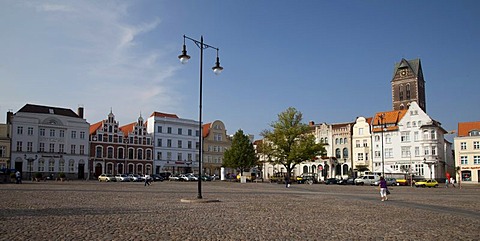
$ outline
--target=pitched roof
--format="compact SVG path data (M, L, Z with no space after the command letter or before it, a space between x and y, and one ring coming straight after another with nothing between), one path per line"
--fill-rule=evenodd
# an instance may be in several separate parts
M387 127L387 131L399 130L398 129L398 123L403 117L407 112L408 111L406 109L402 110L397 110L385 112L380 112L375 114L371 123L372 127L374 125L373 132L381 132L382 130L383 129L379 126L382 125L386 125Z
M396 73L397 73L398 68L400 68L409 67L414 73L417 77L419 74L419 70L420 72L421 66L420 59L407 60L403 58L402 59L399 63L396 63L394 68L393 77L394 78Z
M159 112L153 112L150 117L154 117L152 116L156 117L171 118L178 118L176 119L180 118L175 114L171 114Z
M56 107L44 106L31 104L27 104L21 108L18 112L36 113L45 114L52 114L66 116L68 117L81 118L79 115L70 109Z
M123 132L124 136L129 136L127 135L133 131L135 126L138 123L136 122L132 122L132 123L119 127L119 129Z
M210 128L211 128L211 124L213 123L207 123L202 126L203 127L202 132L202 137L205 138L208 136Z
M469 132L473 130L476 130L480 131L480 121L476 121L478 122L468 122L458 123L458 137L462 137L469 136Z
M97 131L97 130L103 126L103 122L105 121L100 121L96 123L91 125L90 126L89 134L91 135Z

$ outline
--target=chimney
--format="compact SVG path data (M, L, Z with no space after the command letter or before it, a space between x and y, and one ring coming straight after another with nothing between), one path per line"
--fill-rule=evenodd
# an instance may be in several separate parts
M315 125L315 122L314 121L310 121L309 124L310 128L311 127Z
M78 109L78 113L76 113L80 116L79 117L83 119L84 117L84 107L83 106L79 106Z
M11 124L12 119L13 117L13 113L12 111L8 111L6 117L6 124Z

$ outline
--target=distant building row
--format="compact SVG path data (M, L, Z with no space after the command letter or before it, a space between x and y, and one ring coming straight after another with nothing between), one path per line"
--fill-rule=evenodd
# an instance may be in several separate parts
M7 124L2 124L0 130L0 168L6 168L20 170L25 178L32 178L34 173L40 173L43 177L50 176L56 178L61 172L71 179L82 179L93 178L103 173L112 174L132 173L137 174L151 174L163 172L180 173L194 172L198 171L199 155L199 125L198 121L179 118L177 115L155 112L145 121L140 115L136 122L122 126L115 120L115 116L111 111L106 119L90 125L83 117L83 107L78 108L78 114L69 109L54 107L27 104L16 113L7 112ZM232 145L222 121L217 120L211 123L204 124L202 132L203 139L203 171L208 174L219 174L221 165L223 161L223 152Z

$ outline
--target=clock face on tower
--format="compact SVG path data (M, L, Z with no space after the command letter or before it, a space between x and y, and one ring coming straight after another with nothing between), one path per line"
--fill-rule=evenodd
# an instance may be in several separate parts
M405 69L403 70L401 70L400 75L403 77L407 75L407 70Z

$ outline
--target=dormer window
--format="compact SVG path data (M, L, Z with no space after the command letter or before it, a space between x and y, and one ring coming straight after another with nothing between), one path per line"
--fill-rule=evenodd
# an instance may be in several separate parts
M473 130L469 132L469 136L480 136L480 131L478 130Z

